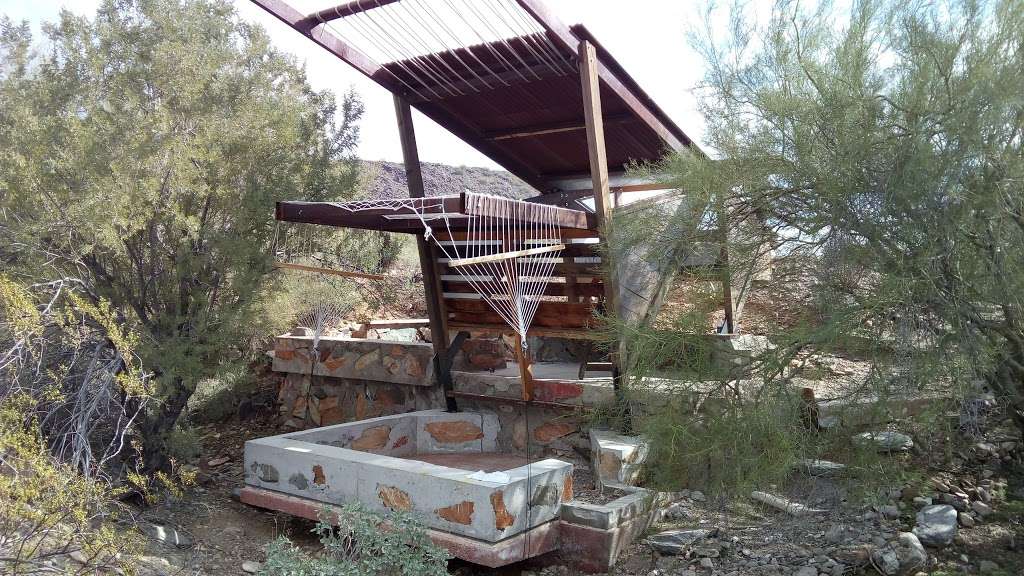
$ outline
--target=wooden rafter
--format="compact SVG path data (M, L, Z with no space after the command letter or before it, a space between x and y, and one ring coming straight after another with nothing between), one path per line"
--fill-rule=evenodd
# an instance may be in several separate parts
M397 0L374 0L373 4L363 0L354 0L354 1L318 11L305 17L297 22L295 27L300 31L307 32L320 24L354 15L374 8L378 8L399 1Z

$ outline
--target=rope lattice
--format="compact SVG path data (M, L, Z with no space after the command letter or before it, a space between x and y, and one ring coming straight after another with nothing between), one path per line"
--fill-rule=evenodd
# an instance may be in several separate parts
M512 0L406 0L391 3L378 0L360 0L360 11L328 22L321 17L321 34L329 30L348 44L358 46L374 60L387 63L395 68L395 79L420 99L439 99L490 90L501 85L508 86L511 78L502 74L508 74L523 82L540 79L539 68L559 77L575 73L576 64L555 45L538 22Z
M383 218L399 218L414 215L423 225L425 238L437 245L453 270L520 336L525 350L528 331L564 247L556 217L560 208L541 204L531 204L493 196L473 195L481 204L470 214L444 212L443 200L424 198L355 201L333 204L352 213L376 210L391 212ZM454 220L459 220L459 232L464 230L465 240L456 240L457 236L451 225ZM444 231L449 240L439 240L436 233Z

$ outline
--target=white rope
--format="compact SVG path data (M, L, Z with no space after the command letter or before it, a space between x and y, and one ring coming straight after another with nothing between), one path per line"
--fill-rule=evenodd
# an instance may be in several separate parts
M443 200L435 198L419 198L351 201L331 204L352 213L373 210L387 210L404 214L412 212L424 227L424 237L437 245L449 263L491 255L496 245L499 252L511 252L530 245L553 246L561 244L560 228L557 223L558 206L526 203L493 196L475 194L472 214L446 214ZM450 267L520 336L525 350L528 330L542 300L556 263L561 260L561 249L539 255L505 258ZM455 216L464 221L465 242L456 241L456 231L451 228ZM447 232L448 241L438 241L437 232Z

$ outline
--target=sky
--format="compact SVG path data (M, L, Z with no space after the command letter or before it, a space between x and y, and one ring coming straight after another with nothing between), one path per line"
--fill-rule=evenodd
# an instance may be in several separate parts
M678 125L700 145L705 127L693 91L703 74L699 56L687 46L686 31L689 24L699 22L698 1L688 0L547 0L547 4L564 23L583 23ZM341 94L353 86L365 103L358 154L362 159L402 161L392 98L389 92L247 0L234 0L241 18L263 25L279 49L294 54L306 67L309 80L314 88ZM493 168L497 165L427 118L416 113L414 121L422 161ZM94 13L99 0L0 0L0 12L16 20L29 20L37 30L41 22L55 20L62 7L86 16ZM342 0L291 0L291 4L302 12L332 6Z

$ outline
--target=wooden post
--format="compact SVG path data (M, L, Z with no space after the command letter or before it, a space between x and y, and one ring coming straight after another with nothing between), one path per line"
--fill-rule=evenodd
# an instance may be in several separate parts
M608 244L612 236L612 202L610 192L602 110L596 50L590 42L582 41L579 45L579 61L591 176L600 241L605 243L607 248L605 252L607 273L604 282L606 312L618 315L618 276L612 249ZM617 389L620 384L620 358L622 350L611 353L614 383Z
M523 385L522 390L522 399L529 402L533 400L533 386L534 388L532 361L529 351L523 349L523 338L516 332L515 339L515 348L517 362L519 366L520 374Z
M443 300L440 278L437 272L435 252L422 234L417 234L417 245L423 281L434 356L435 377L442 387L446 400L447 410L453 412L458 410L455 399L449 395L453 388L450 367L446 361L449 340L448 336L446 312ZM420 198L425 196L423 182L410 105L396 93L394 101L410 198Z

